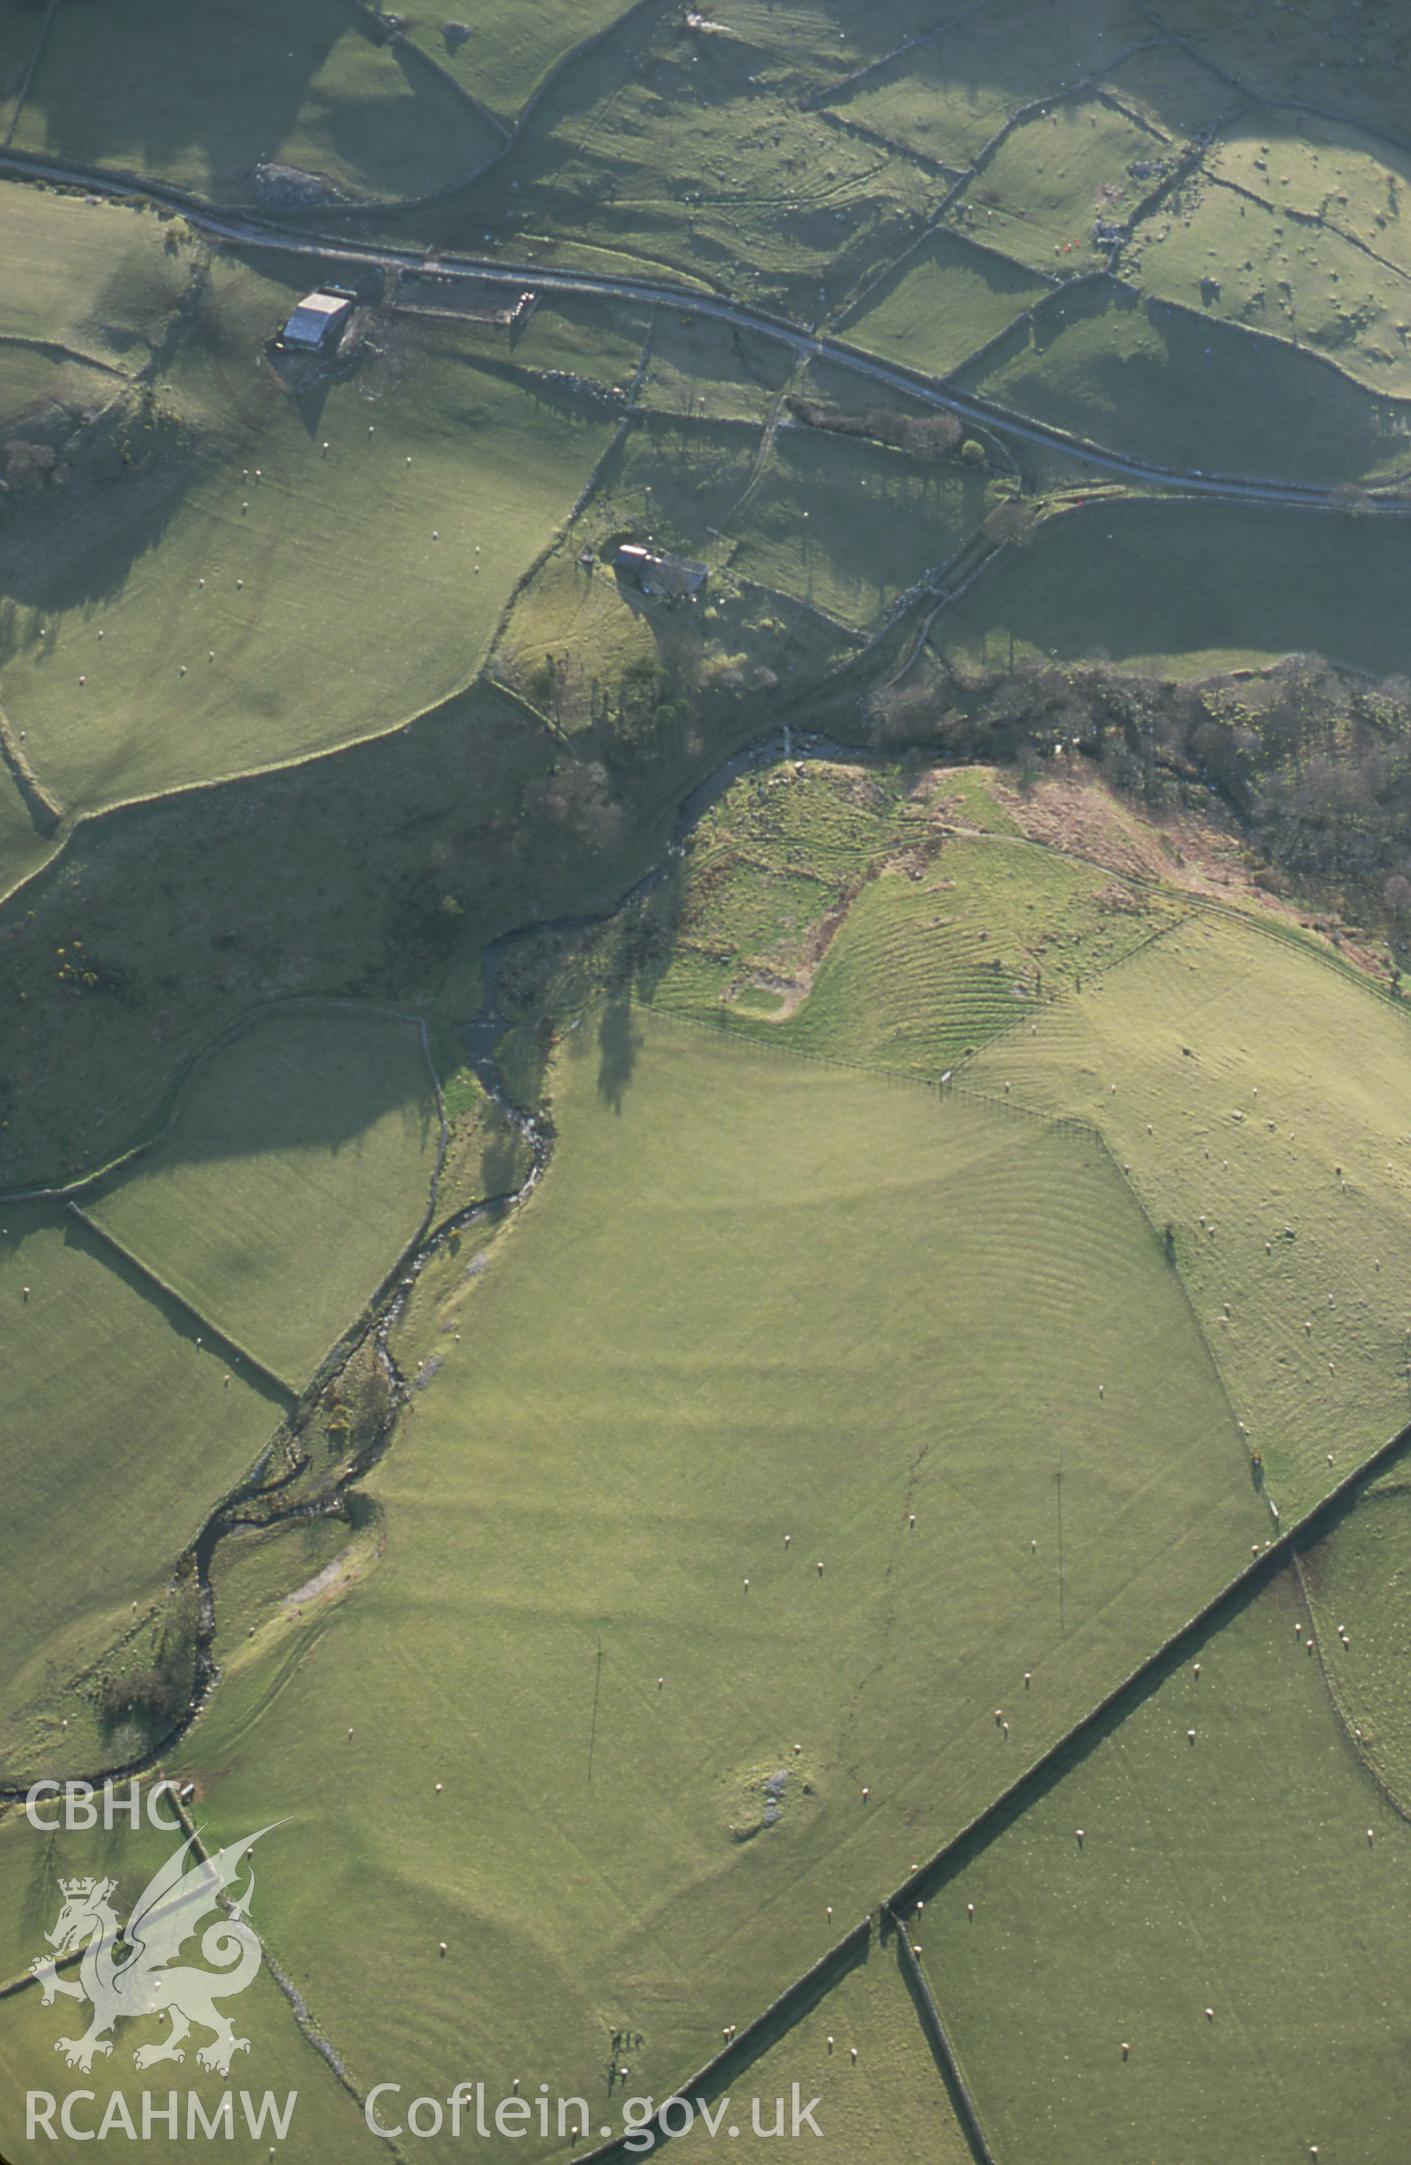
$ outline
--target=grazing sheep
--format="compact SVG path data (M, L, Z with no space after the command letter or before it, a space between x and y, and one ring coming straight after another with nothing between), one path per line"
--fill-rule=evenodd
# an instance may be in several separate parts
M1124 2062L1130 2057L1130 2043L1123 2041L1120 2048Z
M1194 1728L1189 1728L1186 1733L1188 1743L1193 1746L1196 1740L1196 1732Z

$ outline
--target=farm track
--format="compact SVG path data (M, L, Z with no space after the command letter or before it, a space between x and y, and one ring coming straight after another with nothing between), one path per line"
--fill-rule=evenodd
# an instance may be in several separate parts
M952 392L918 371L877 359L835 334L808 330L770 312L707 296L665 280L635 279L585 271L563 271L491 257L446 253L436 256L434 267L440 277L504 284L515 289L614 298L649 306L666 305L787 346L799 363L825 359L894 391L942 408L975 428L1061 454L1143 485L1206 498L1328 513L1340 510L1330 490L1316 485L1164 467L1117 452L1056 426L1022 417L992 400ZM269 249L306 260L382 270L425 271L425 252L384 246L359 247L243 214L227 215L203 206L179 190L6 150L0 152L0 172L123 200L147 201L175 210L197 229L220 241ZM1411 504L1371 497L1369 516L1411 517Z

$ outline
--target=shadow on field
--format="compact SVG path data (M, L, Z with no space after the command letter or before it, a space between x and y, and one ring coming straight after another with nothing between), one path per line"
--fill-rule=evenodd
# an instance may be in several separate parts
M4 641L11 655L19 644L32 647L40 661L52 661L60 650L62 627L53 625L51 617L111 599L121 591L138 560L157 548L201 473L197 459L183 457L153 468L105 479L76 478L63 488L51 487L11 505L0 550L0 587L9 602L34 612L26 633ZM46 638L39 640L39 624L46 625Z
M71 1206L63 1222L64 1245L89 1259L120 1281L162 1316L170 1331L226 1368L237 1380L268 1400L277 1417L288 1413L295 1395L279 1378L264 1369L236 1343L118 1245L104 1229L75 1214Z
M313 1009L258 1014L243 1028L209 1046L169 1087L166 1102L154 1121L157 1137L148 1155L97 1179L84 1193L84 1207L99 1202L145 1170L270 1155L324 1152L334 1158L359 1150L364 1135L389 1114L401 1111L404 1122L415 1127L418 1153L430 1164L440 1133L439 1114L421 1052L409 1024L385 1023L386 1033L367 1036L363 1017Z
M28 93L29 133L36 113L43 115L42 151L48 156L85 164L109 162L164 175L194 151L206 160L206 192L217 195L228 184L249 191L256 144L281 145L293 136L314 79L349 26L299 23L295 48L272 65L269 47L284 43L295 24L267 5L218 13L191 9L185 23L148 5L127 9L80 11L70 32L61 17Z

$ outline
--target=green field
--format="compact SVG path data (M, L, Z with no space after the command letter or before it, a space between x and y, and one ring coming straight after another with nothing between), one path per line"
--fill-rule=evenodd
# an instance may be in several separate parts
M954 19L942 26L929 19L937 34L865 74L832 101L836 111L924 155L962 169L970 165L1020 108L1108 65L1132 45L1150 38L1150 27L1129 0L1079 0L1061 9L1035 9L1021 0L1002 0L1002 5L980 8L958 6L946 11Z
M842 318L838 329L848 340L884 357L932 375L949 375L1046 295L1048 284L1002 255L960 233L940 231L868 289L859 307Z
M980 783L958 793L947 774L923 793L902 793L895 772L811 766L798 776L781 767L741 781L710 814L688 849L674 952L650 991L655 1007L723 1020L798 1050L935 1077L992 1037L1023 1024L1046 1003L1100 972L1178 921L1179 906L1087 865L1028 844L947 833L953 823L1003 831L1006 816Z
M1158 1225L1170 1222L1183 1276L1253 1449L1262 1452L1272 1497L1289 1517L1309 1504L1339 1476L1392 1436L1407 1418L1403 1284L1411 1261L1411 1159L1401 1107L1411 1025L1401 1011L1305 944L1220 914L1202 913L978 1058L970 1074L978 1086L1099 1123Z
M223 2090L233 2089L237 2134L229 2141L219 2136L219 2155L246 2165L266 2165L272 2129L252 2140L238 2098L247 2086L258 2104L268 2088L281 2110L291 2089L299 2101L277 2154L295 2165L314 2165L332 2155L366 2165L385 2148L367 2129L357 2103L313 2041L299 2032L293 2007L267 1967L281 1952L267 1925L263 1887L266 1855L278 1836L276 1829L253 1851L256 1885L250 1916L264 1943L266 1966L229 2010L239 2034L250 2039L250 2053L234 2058L229 2084L197 2067L194 2051L145 2073L132 2065L131 2046L159 2041L166 2029L160 2020L118 2026L112 2058L98 2061L87 2082L99 2091L96 2103L75 2100L75 2127L85 2132L97 2128L111 2090L124 2096L140 2135L143 2091L152 2092L159 2112L173 2090L178 2100L177 2143L183 2147L187 2091L197 2092L209 2117L217 2113ZM178 1845L179 1837L145 1828L137 1834L120 1818L117 1832L39 1834L17 1813L0 1825L0 1981L8 1982L28 1970L61 1906L57 1877L108 1876L118 1880L113 1902L123 1920L151 1878ZM43 2009L38 1989L7 2000L0 2036L0 2139L12 2165L37 2165L41 2158L84 2153L42 2134L25 2142L23 2097L28 2090L46 2090L62 2100L67 2090L86 2084L54 2050L57 2037L74 2034L80 2010L70 1998ZM167 2126L158 2118L152 2139L164 2140ZM199 2126L191 2147L205 2144ZM105 2140L123 2141L120 2127Z
M1343 1744L1315 1661L1305 1659L1293 1626L1307 1614L1287 1573L1261 1597L1195 1642L1186 1657L1084 1751L931 1889L917 1939L996 2154L1019 2165L1082 2165L1100 2155L1179 2165L1198 2159L1270 2165L1311 2155L1390 2165L1403 2158L1411 2085L1404 2048L1404 2010L1411 1979L1402 1921L1411 1880L1411 1832L1379 1797Z
M15 147L52 160L98 165L172 185L217 202L251 204L260 200L254 169L264 162L280 163L320 177L332 197L415 197L459 178L499 147L500 137L419 53L377 43L338 0L308 0L295 17L276 0L216 0L196 13L175 0L137 0L136 6L89 15L60 11L47 35L13 139Z
M909 240L945 194L945 178L931 166L836 128L802 101L789 13L755 8L712 33L695 29L681 14L653 8L634 12L582 61L549 84L529 127L475 185L416 215L417 232L447 246L479 247L488 232L498 244L570 263L583 247L604 251L599 266L637 274L665 272L812 318L844 301L858 282Z
M1330 226L1297 220L1282 200L1269 204L1204 176L1175 199L1167 198L1138 226L1133 245L1122 257L1123 274L1153 295L1307 347L1377 393L1404 398L1411 390L1411 358L1403 336L1407 309L1406 274Z
M641 401L649 407L687 419L762 421L789 376L791 358L788 348L709 318L703 319L664 307L657 311L652 329L649 364L643 382Z
M196 1066L157 1145L84 1202L96 1222L205 1316L297 1390L349 1325L428 1216L441 1129L430 1073L415 1024L335 1011L268 1015Z
M1289 99L1341 114L1388 137L1393 160L1407 141L1398 83L1411 57L1411 44L1404 19L1391 9L1371 17L1354 40L1338 35L1343 18L1328 0L1319 0L1286 20L1276 0L1258 0L1235 15L1219 0L1173 0L1162 8L1163 23L1174 35L1190 37L1211 66L1234 75L1251 95L1263 99ZM1299 113L1300 131L1307 115Z
M787 2100L796 2081L804 2098L817 2097L816 2122L821 2131L820 2154L859 2160L861 2165L893 2165L898 2156L930 2165L973 2165L973 2155L956 2120L904 1984L887 1949L874 1942L865 1965L854 1970L743 2071L728 2075L732 2099L760 2099L760 2125L773 2126L776 2098ZM670 2152L694 2165L713 2154L713 2140L700 2125ZM741 2105L737 2122L749 2134L748 2107Z
M197 335L180 346L168 391L172 438L122 480L78 490L57 518L45 504L21 514L0 542L0 571L15 603L4 634L6 707L41 778L70 809L92 807L303 756L391 728L464 687L475 675L507 600L609 439L607 421L507 368L480 334L445 324L396 321L354 374L307 397L285 395L260 350L305 282L222 261L201 306ZM363 640L363 626L414 621L415 637Z
M98 1734L96 1707L83 1685L114 1644L161 1609L171 1568L212 1507L253 1466L285 1411L280 1399L213 1345L198 1346L199 1325L116 1265L84 1230L58 1207L0 1205L0 1300L5 1316L1 1362L6 1413L0 1453L7 1507L0 1522L0 1597L6 1657L0 1715L0 1758L5 1782L30 1778L54 1762L93 1764L111 1749Z
M1107 252L1091 238L1095 212L1113 223L1127 215L1144 188L1131 178L1130 168L1163 155L1170 147L1167 140L1100 98L1061 104L1017 126L984 165L962 200L986 242L1036 271L1097 267Z
M132 1899L171 1837L40 1838L18 1809L26 1782L136 1764L188 1780L208 1848L265 1825L254 1913L267 1953L232 2086L303 2092L292 2133L227 2143L249 2165L372 2159L368 2088L583 2097L595 2142L632 2098L698 2090L738 2125L797 2083L840 2165L1402 2165L1407 2148L1411 1334L1411 641L1410 27L1386 0L499 0L445 20L353 0L15 0L0 23L0 813L0 2153L24 2165L79 2149L16 2136L26 2088L148 2089L126 2026L91 2075L69 2074L28 1965L54 1915L58 1873L104 1873ZM327 282L355 297L340 339L316 357L277 340L293 304ZM384 2154L461 2165L463 2142L413 2131ZM700 579L634 569L629 541L697 561ZM926 1899L897 1936L885 1901L905 1881ZM541 2165L584 2147L526 2134Z
M1293 653L1322 652L1353 668L1394 673L1411 665L1411 647L1402 631L1397 602L1411 551L1405 526L1223 503L1102 501L1044 523L1027 549L1001 557L934 626L932 642L954 660L990 670L1095 655L1153 676L1193 678L1236 667L1260 667Z
M957 554L984 514L984 479L951 463L913 459L856 438L792 427L777 434L769 460L730 531L740 536L730 563L737 574L790 595L857 629L874 623L904 590L931 568Z
M1068 430L1095 444L1170 468L1324 484L1377 483L1403 478L1411 461L1411 409L1396 400L1378 399L1312 354L1184 308L1138 298L1123 287L1102 286L1062 294L1047 302L957 378L957 388L982 394L1010 410Z
M579 46L601 34L629 12L631 0L549 0L533 9L497 9L477 18L465 39L420 20L407 23L407 39L496 115L511 121L549 75L571 61Z
M147 362L173 310L189 288L201 250L184 224L123 204L93 203L30 188L9 180L0 182L0 214L3 218L9 274L0 308L0 332L7 339L60 349L105 369L133 368Z
M559 1158L524 1218L400 1334L399 1358L435 1351L441 1362L370 1488L387 1517L386 1553L353 1598L317 1602L265 1652L257 1637L183 1747L183 1767L227 1770L210 1801L221 1826L259 1809L298 1814L267 1875L278 1942L348 2060L441 2080L475 2028L487 2082L531 2066L575 2089L592 2077L606 2013L647 2031L642 2087L678 2080L837 1935L825 1912L856 1913L958 1824L1237 1566L1267 1518L1250 1490L1229 1408L1159 1244L1109 1164L1078 1137L899 1084L606 1009L570 1037L553 1088ZM354 1899L386 1977L373 2010L328 1920ZM759 1830L758 1772L780 1758L802 1778L778 1828ZM1062 1458L1065 1561L1057 1570L1054 1475Z
M1336 1521L1327 1537L1303 1555L1303 1572L1322 1659L1346 1730L1378 1777L1404 1805L1411 1796L1411 1714L1403 1688L1407 1654L1411 1647L1411 1607L1407 1577L1408 1494L1403 1466L1396 1465L1359 1498L1353 1511Z
M1411 271L1411 261L1399 227L1402 193L1411 156L1344 124L1309 116L1301 127L1295 155L1288 142L1263 130L1254 114L1227 130L1212 159L1212 169L1221 179L1275 207L1347 234L1404 272Z

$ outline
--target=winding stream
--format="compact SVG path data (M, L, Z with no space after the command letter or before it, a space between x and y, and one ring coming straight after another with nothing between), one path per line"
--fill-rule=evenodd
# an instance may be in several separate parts
M340 1469L331 1493L293 1497L280 1509L279 1492L296 1484L307 1463L302 1458L273 1480L267 1477L273 1445L267 1447L242 1485L215 1505L190 1548L175 1561L174 1576L194 1567L199 1591L199 1625L192 1687L185 1709L157 1744L129 1761L87 1769L49 1768L49 1778L100 1782L153 1772L186 1736L221 1680L213 1650L217 1620L211 1568L223 1538L254 1526L261 1530L344 1513L347 1499L390 1447L414 1384L402 1372L390 1341L423 1271L454 1238L492 1215L502 1217L521 1205L539 1184L551 1160L556 1134L547 1116L513 1102L496 1051L508 1024L499 999L505 958L526 941L591 933L660 887L680 860L699 823L741 776L789 760L876 763L880 755L812 731L798 734L785 724L729 755L682 799L663 857L611 903L600 910L531 921L496 937L482 952L482 1007L459 1031L471 1070L490 1102L529 1145L530 1165L517 1189L478 1200L437 1222L433 1196L429 1223L391 1274L368 1328L349 1344L338 1366L305 1393L296 1416L296 1440L321 1399L369 1337L389 1389L388 1410L376 1436ZM22 1800L28 1784L0 1784L0 1801Z

